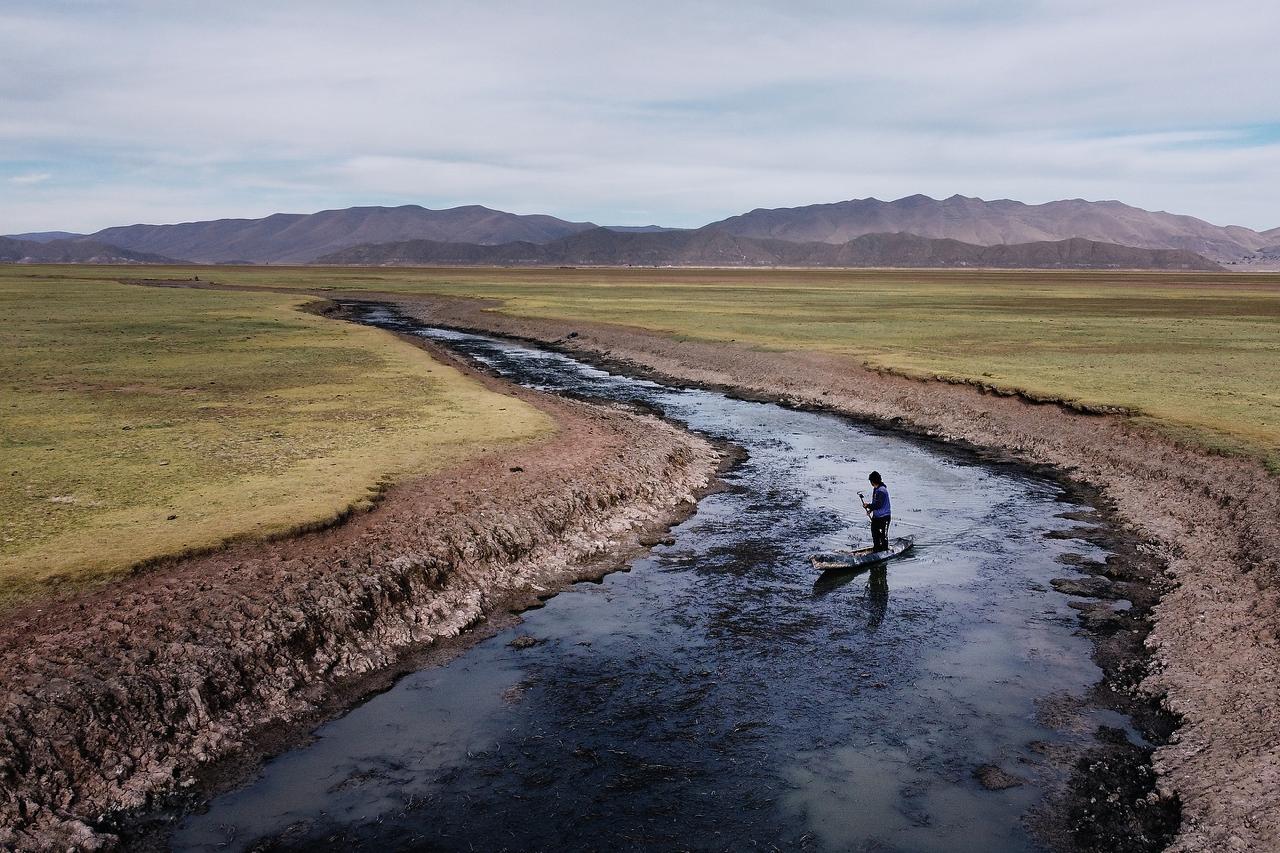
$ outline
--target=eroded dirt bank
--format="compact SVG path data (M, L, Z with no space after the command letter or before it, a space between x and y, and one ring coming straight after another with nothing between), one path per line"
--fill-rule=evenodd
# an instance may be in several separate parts
M1182 800L1182 825L1171 851L1280 850L1280 483L1256 462L1207 455L1131 425L1124 419L988 393L975 387L913 380L877 372L832 355L759 352L737 346L674 341L642 330L585 323L523 319L487 311L475 300L391 298L405 313L430 322L524 338L677 379L806 406L827 408L960 442L1003 450L1023 460L1054 465L1095 486L1143 543L1134 556L1163 567L1170 583L1155 608L1155 623L1146 639L1149 665L1122 674L1108 668L1108 689L1136 688L1159 697L1182 724L1153 757L1161 793ZM1098 840L1103 849L1128 849L1119 837ZM1100 655L1112 654L1124 637L1104 643ZM1083 621L1105 617L1105 611L1084 609ZM1087 795L1079 818L1088 823L1091 813ZM1100 766L1094 775L1122 771ZM1139 629L1124 625L1122 635Z
M390 489L379 508L333 529L273 543L245 545L134 576L113 586L6 614L0 639L0 849L111 849L115 815L154 805L157 798L196 784L199 774L267 728L313 717L335 692L350 692L403 657L581 578L601 575L658 530L693 510L695 495L711 484L720 455L707 443L652 417L547 397L502 386L553 415L561 432L543 444L496 452L459 467Z

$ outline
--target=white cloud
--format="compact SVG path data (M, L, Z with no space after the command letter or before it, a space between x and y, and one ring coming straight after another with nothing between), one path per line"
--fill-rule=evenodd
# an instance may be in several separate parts
M52 178L52 174L47 172L32 172L12 176L8 179L10 183L23 186L33 185L42 183Z
M750 207L927 192L1024 198L1105 197L1263 228L1280 224L1269 190L1280 184L1280 107L1267 94L1280 69L1272 35L1280 28L1280 6L1270 2L1049 2L974 5L924 1L886 6L769 3L388 3L360 9L333 3L216 4L11 4L0 15L0 162L52 164L60 176L82 175L59 213L46 190L5 199L0 229L23 230L38 213L83 229L124 221L334 206L359 202L477 203L584 218L696 224ZM177 196L148 213L139 206L159 185Z

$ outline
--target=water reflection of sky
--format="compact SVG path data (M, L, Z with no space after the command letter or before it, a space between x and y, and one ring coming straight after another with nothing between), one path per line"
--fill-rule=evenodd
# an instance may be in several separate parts
M745 446L750 458L726 477L732 488L704 499L697 515L675 529L675 540L600 584L581 584L526 615L525 625L484 642L447 666L419 672L318 731L314 743L273 760L258 780L215 801L207 814L189 817L174 838L179 849L244 849L264 836L281 848L396 848L415 838L428 849L740 848L754 844L838 850L1032 850L1020 818L1057 776L1038 744L1081 738L1090 725L1064 732L1045 727L1037 710L1048 697L1081 696L1098 675L1065 597L1047 588L1049 578L1071 573L1054 558L1065 551L1100 556L1091 546L1043 538L1045 530L1068 528L1055 485L1010 471L973 464L890 434L858 428L839 418L618 377L558 355L453 332L423 332L525 384L656 406L695 429ZM921 526L894 531L918 535L918 550L881 571L817 581L804 557L869 538L856 493L873 467L886 474L898 518ZM1028 780L1024 786L994 793L978 786L972 771L988 762ZM521 651L506 645L517 633L534 635L541 644Z

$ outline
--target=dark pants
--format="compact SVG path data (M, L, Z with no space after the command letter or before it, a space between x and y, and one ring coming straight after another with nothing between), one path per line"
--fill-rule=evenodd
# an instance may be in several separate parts
M871 519L871 528L873 543L873 547L875 551L883 551L889 549L888 535L888 529L891 518L887 516L880 518L875 518Z

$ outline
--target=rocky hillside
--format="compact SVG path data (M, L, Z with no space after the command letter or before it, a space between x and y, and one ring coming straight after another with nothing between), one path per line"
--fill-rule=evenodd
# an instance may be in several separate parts
M317 258L315 263L362 265L557 265L905 267L1108 268L1192 270L1221 270L1219 266L1196 254L1181 250L1141 249L1081 239L984 246L947 239L934 239L908 234L870 234L839 244L742 237L710 227L691 231L621 232L600 228L545 243L516 242L493 246L420 240L358 246Z
M168 225L136 225L108 228L93 234L91 238L132 250L157 253L203 263L306 263L318 256L359 244L421 239L489 245L518 241L541 243L595 227L590 223L575 223L544 215L518 215L474 205L434 211L415 205L395 207L358 207L307 214L276 214L260 219L229 219Z
M842 243L864 234L904 232L926 237L952 239L979 245L1014 244L1075 238L1149 249L1182 249L1219 261L1234 260L1276 240L1244 227L1213 225L1195 217L1148 211L1113 201L1092 202L1076 199L1032 205L1010 200L989 201L956 195L940 201L920 194L888 202L872 198L791 208L759 209L714 223L710 227L747 237Z
M72 232L62 231L43 231L41 232L32 232L16 234L2 235L10 239L23 240L44 243L56 240L81 238L87 235Z
M870 198L792 208L758 209L696 229L674 229L655 225L598 227L588 222L573 222L546 215L518 215L474 205L436 211L418 206L348 208L308 214L276 214L258 219L227 219L166 225L136 225L108 228L86 237L65 232L39 232L15 237L45 244L90 241L126 252L205 263L362 263L377 264L470 263L746 265L1117 266L1144 268L1213 269L1186 255L1132 254L1104 246L1192 253L1235 268L1270 263L1280 245L1280 228L1262 232L1235 226L1219 226L1188 216L1143 210L1114 201L1063 200L1034 206L1011 200L988 201L956 195L943 200L917 195L888 202ZM1079 239L1096 246L1086 249L1080 243L1053 249L1024 247ZM983 254L974 247L1015 247ZM907 237L954 242L931 245ZM846 248L834 251L814 244Z
M151 253L133 251L97 241L84 239L58 239L46 241L24 240L0 237L0 263L81 263L104 264L154 264L177 263L174 259Z

